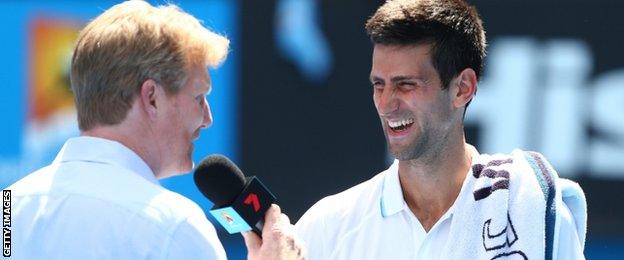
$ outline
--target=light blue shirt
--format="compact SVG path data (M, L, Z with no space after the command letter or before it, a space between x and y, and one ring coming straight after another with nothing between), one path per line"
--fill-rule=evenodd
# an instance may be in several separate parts
M190 200L160 186L146 163L134 152L118 142L92 137L76 137L67 141L52 164L28 175L8 188L12 191L12 258L17 259L225 259L226 255L214 229L199 206Z

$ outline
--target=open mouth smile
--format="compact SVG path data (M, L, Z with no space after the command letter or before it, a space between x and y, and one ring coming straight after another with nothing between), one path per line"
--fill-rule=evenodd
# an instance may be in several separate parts
M388 120L387 123L391 131L398 133L402 132L406 130L414 124L414 119L412 118L407 118L409 119L392 120Z

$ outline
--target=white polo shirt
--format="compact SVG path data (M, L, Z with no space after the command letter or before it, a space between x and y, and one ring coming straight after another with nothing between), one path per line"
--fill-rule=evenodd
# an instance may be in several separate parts
M442 250L447 247L447 243L453 243L453 239L448 237L453 216L454 204L434 225L428 233L409 208L404 200L398 174L398 161L394 161L390 168L367 181L338 194L323 198L308 210L296 224L298 235L306 242L309 260L352 259L441 259ZM574 220L564 203L562 214L563 219L559 234L558 259L584 259L578 237Z
M52 164L29 175L7 188L12 191L12 258L17 259L226 259L225 252L217 237L214 227L209 223L200 207L189 199L160 186L146 163L134 152L118 142L92 137L77 137L68 140Z

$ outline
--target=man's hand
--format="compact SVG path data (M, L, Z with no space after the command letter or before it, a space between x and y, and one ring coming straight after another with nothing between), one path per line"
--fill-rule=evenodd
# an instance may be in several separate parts
M302 244L295 236L294 226L290 224L290 220L286 215L282 214L279 206L273 204L267 212L265 218L262 234L262 238L252 232L242 232L248 251L248 260L260 260L305 259L305 249Z

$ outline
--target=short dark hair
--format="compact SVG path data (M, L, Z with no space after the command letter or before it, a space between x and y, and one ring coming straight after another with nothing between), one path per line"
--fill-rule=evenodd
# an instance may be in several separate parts
M432 56L432 62L440 77L443 89L448 88L451 80L459 74L463 69L472 68L479 79L482 71L485 54L486 40L482 22L475 8L460 0L389 0L379 8L366 24L366 30L374 44L393 45L406 45L431 44Z

